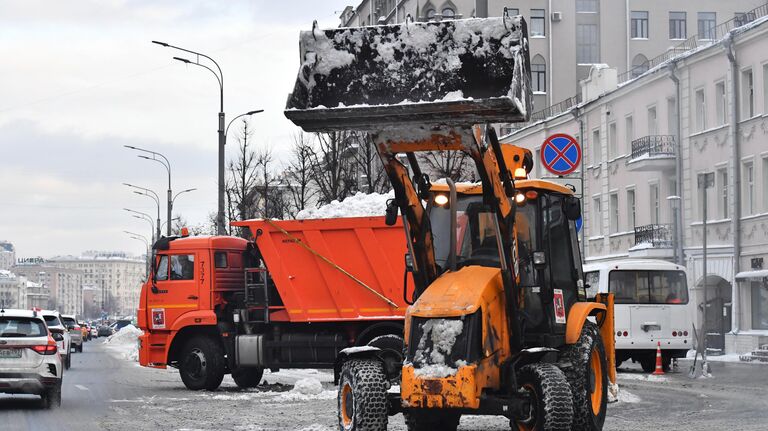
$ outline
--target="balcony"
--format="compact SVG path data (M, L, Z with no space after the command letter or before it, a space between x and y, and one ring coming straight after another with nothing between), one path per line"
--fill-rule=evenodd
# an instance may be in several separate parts
M675 166L676 148L675 136L669 135L650 135L632 141L632 151L627 163L628 170L633 171L661 171L674 170Z
M673 246L673 230L671 224L650 224L652 225L636 226L634 230L635 245L628 250L630 257L659 258L672 258L674 253Z

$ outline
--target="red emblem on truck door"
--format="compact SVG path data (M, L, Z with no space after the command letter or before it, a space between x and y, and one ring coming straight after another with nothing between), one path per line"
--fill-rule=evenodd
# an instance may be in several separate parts
M152 327L155 329L165 329L165 309L160 309L152 309Z

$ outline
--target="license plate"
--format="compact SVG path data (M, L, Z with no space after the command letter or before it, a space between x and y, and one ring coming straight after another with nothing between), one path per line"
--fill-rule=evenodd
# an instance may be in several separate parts
M0 349L0 358L21 358L21 350L19 349Z

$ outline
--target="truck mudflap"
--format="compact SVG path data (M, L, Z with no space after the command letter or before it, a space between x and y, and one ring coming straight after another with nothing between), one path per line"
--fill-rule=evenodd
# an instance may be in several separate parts
M427 124L448 126L481 123L527 121L531 107L530 70L526 24L522 17L500 17L415 23L408 20L402 24L321 30L316 28L300 33L301 65L294 88L286 107L285 116L307 131L324 131L350 129L366 130Z
M158 339L159 337L145 331L138 339L139 346L139 362L141 366L163 369L167 367L166 360L166 348L165 337L161 340Z

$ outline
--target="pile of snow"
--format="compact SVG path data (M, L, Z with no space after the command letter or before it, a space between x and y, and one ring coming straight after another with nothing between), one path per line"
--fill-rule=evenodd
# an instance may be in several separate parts
M323 390L322 383L317 379L310 377L296 381L292 390L281 394L276 398L280 401L296 401L319 400L326 400L335 399L337 395L336 390Z
M346 198L340 202L335 200L328 204L317 208L310 208L302 210L297 214L296 219L310 219L331 218L354 217L381 216L385 214L387 200L394 198L394 191L387 194L372 193L368 194L360 192L355 195Z
M139 354L138 345L138 339L143 333L141 330L132 325L127 325L119 330L118 332L108 337L104 342L109 348L119 354L119 356L128 361L138 361Z
M668 379L666 376L662 375L645 374L631 373L617 373L617 379L624 380L635 380L652 382L661 383L667 383Z
M616 401L626 403L638 403L642 400L639 397L631 393L625 389L621 389L618 393Z
M442 378L455 374L458 367L467 364L460 360L453 364L446 364L446 357L450 355L457 338L463 332L463 321L455 319L430 319L422 327L423 333L419 341L413 360L418 364L414 371L416 376L427 378ZM427 345L431 340L431 346Z

